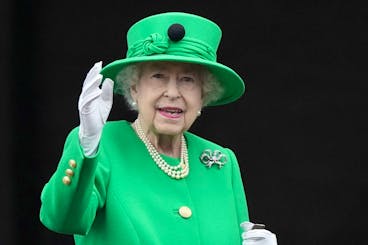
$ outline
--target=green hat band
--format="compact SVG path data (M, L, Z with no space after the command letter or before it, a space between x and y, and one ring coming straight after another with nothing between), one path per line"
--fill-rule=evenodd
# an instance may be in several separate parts
M153 33L146 38L142 40L136 42L128 49L127 56L128 58L146 56L158 54L165 54L179 56L199 58L206 60L212 61L216 61L216 52L209 46L205 43L195 38L185 37L178 42L172 41L168 38L158 33Z

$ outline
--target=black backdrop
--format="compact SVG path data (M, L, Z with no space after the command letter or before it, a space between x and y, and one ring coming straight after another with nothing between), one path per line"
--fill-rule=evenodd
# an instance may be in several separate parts
M278 237L279 244L362 244L367 203L367 162L362 153L367 148L366 127L363 121L366 110L367 56L362 52L367 50L367 7L351 1L292 1L288 4L266 0L240 1L236 4L224 1L101 1L50 1L2 0L0 9L1 41L1 164L2 168L0 234L1 244L24 244L32 241L36 244L73 244L70 237L49 231L39 223L40 191L56 167L66 135L71 128L78 125L77 101L85 74L94 63L101 60L106 64L125 55L125 34L130 25L145 16L166 11L185 11L205 16L217 22L223 28L223 38L219 49L218 60L236 70L247 81L247 93L241 100L227 106L205 109L191 131L231 148L236 152L242 170L251 219L266 224ZM124 118L131 119L135 116L127 111L122 100L117 97L109 120Z

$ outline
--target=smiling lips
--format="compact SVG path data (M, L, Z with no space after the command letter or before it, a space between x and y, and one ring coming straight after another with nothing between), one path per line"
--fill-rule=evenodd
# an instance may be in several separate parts
M183 111L181 108L175 107L161 107L159 108L158 109L159 113L163 116L167 118L174 119L178 118L182 115Z

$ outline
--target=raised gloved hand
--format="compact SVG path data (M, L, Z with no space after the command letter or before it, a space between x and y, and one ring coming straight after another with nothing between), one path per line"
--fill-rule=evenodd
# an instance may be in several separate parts
M102 62L97 62L89 71L84 81L82 91L80 95L78 105L80 120L79 137L80 143L86 156L91 156L96 153L99 143L103 127L105 124L112 107L113 99L113 88L114 82L108 78L105 79L100 89L100 86L103 77L100 73L102 66Z
M276 235L269 231L265 229L255 228L256 225L254 223L246 221L246 222L241 223L240 225L243 229L242 238L243 240L242 245L277 245L277 242Z

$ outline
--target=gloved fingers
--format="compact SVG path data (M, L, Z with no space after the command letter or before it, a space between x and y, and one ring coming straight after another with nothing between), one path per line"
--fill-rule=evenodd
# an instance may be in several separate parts
M265 229L253 229L242 233L242 238L245 240L256 240L271 239L276 236L275 235L275 234Z
M250 230L251 230L254 225L255 224L249 221L245 221L240 224L240 225L242 229L246 232Z
M91 93L93 91L98 90L102 80L102 76L100 73L100 72L102 68L102 61L95 63L86 76L86 77L83 83L82 91L80 96L83 97L87 94Z
M98 87L101 83L102 79L102 75L95 72L98 70L99 66L96 62L97 66L96 64L91 70L90 73L92 73L95 75L91 76L87 75L87 77L83 85L82 91L80 95L78 105L78 109L84 113L87 113L87 111L90 111L90 108L87 108L91 103L93 101L100 96L102 90Z
M101 88L102 94L101 92L101 97L103 101L108 102L112 101L113 95L113 89L114 83L111 79L107 78L106 78L103 83Z
M102 122L105 123L107 119L109 114L112 107L113 99L113 90L114 82L110 79L108 78L103 82L101 90L102 91L101 96L100 113Z
M83 84L81 95L83 97L88 94L92 93L97 90L100 90L99 86L100 86L102 80L102 76L101 74L97 74L93 77L91 77L85 80Z
M100 62L96 62L92 68L90 69L85 78L85 82L91 80L91 78L92 78L99 74L102 68L102 61L98 61Z

